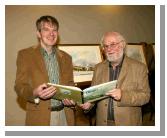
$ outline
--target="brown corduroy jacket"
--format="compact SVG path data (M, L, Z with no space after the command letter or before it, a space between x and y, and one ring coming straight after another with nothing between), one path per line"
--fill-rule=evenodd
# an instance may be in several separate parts
M47 72L45 65L45 63L40 51L40 45L36 46L35 46L21 50L18 54L17 61L17 69L15 85L15 89L17 93L17 95L23 98L27 101L26 110L26 125L39 125L37 126L46 125L50 125L50 114L51 112L49 106L50 108L50 100L40 100L40 102L38 105L34 103L34 99L33 94L32 92L34 88L38 87L40 84L47 83L49 80ZM64 52L59 50L56 47L56 54L59 66L59 80L60 84L67 85L74 85L73 78L73 73L72 58L68 54ZM69 108L65 108L65 111L68 125L74 125L74 121L73 114L72 110Z
M114 99L114 112L115 124L120 126L133 125L142 125L142 119L141 106L149 102L150 96L150 90L148 80L147 69L145 65L144 64L125 56L122 66L121 72L120 72L117 85L117 88L121 89L122 93L122 96L120 101L115 101ZM92 85L95 85L110 81L109 80L109 66L107 61L103 61L103 62L98 64L95 68L94 76L93 78ZM103 100L102 100L97 103L96 116L96 125L107 125L107 120L108 102L108 98Z

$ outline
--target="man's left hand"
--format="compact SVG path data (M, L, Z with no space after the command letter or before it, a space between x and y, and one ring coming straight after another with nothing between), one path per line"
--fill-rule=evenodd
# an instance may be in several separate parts
M72 100L67 99L63 99L62 101L65 107L66 106L75 106L75 102Z
M105 94L114 98L113 99L117 100L117 101L121 100L121 95L122 97L121 93L121 89L114 89L110 91Z

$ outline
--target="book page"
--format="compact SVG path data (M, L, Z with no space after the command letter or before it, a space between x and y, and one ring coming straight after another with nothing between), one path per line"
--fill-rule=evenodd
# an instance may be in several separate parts
M54 99L60 100L67 99L72 100L76 103L78 104L82 104L83 102L83 95L82 97L83 93L82 90L80 88L72 86L67 86L63 85L55 84L48 83L49 86L53 86L56 87L56 94L51 98Z
M106 93L111 90L116 88L117 80L113 80L115 81L112 81L98 85L93 86L85 89L83 90L84 94L83 92L84 100L84 102L95 101L103 98L99 98L102 97L106 98L105 93Z
M46 83L50 86L54 86L63 88L71 90L78 91L82 92L83 91L79 88L74 86L68 86L56 84L50 83Z

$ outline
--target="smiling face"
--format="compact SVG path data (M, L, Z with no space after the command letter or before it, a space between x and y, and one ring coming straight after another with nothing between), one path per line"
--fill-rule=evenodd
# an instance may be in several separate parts
M58 35L58 28L56 26L49 22L42 22L41 25L41 30L39 31L37 31L37 35L41 44L43 47L47 47L54 46L56 43Z
M113 63L119 63L121 60L123 56L125 44L124 38L123 40L122 37L121 37L116 33L108 33L104 35L103 42L103 46L105 54L108 60Z

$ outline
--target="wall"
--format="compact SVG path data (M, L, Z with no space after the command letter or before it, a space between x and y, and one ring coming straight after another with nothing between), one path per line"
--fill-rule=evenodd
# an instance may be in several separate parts
M54 16L59 20L60 24L60 43L99 43L101 37L104 32L109 31L118 31L124 35L128 42L144 42L151 43L155 42L155 10L154 6L104 6L106 5L92 6L10 6L6 6L5 29L6 38L5 55L6 55L5 60L6 65L5 66L5 78L6 87L5 85L6 92L5 90L6 97L5 101L6 119L6 125L24 125L25 115L25 105L23 100L19 99L18 100L15 92L13 88L15 79L16 69L16 59L18 50L28 47L37 43L35 28L35 22L37 18L43 15L50 15Z

